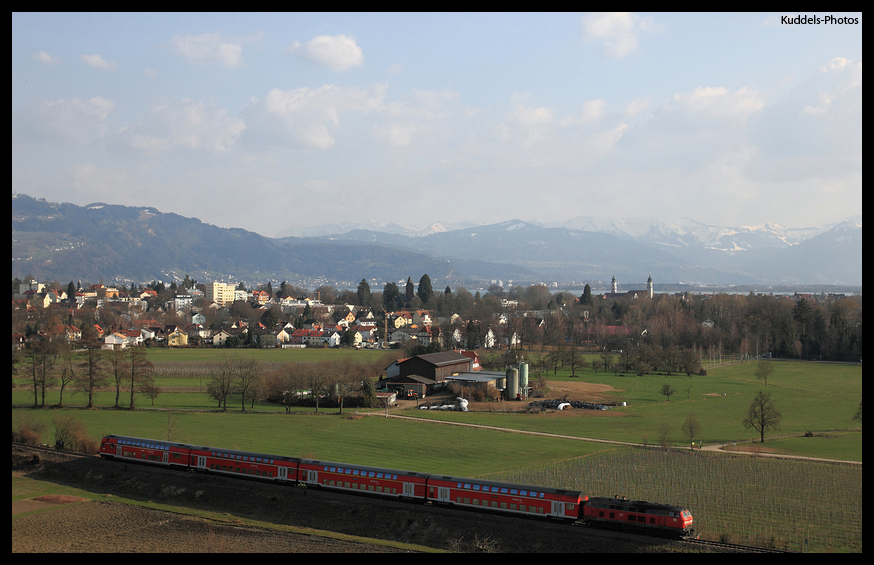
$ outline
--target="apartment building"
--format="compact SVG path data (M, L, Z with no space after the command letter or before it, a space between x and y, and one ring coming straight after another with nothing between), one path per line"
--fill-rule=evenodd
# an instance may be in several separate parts
M235 297L234 292L236 287L232 284L228 284L217 282L214 282L206 284L205 300L214 302L220 306L230 306L234 301Z

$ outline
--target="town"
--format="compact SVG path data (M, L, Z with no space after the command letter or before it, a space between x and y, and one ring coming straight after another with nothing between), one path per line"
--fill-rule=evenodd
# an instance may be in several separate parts
M792 295L655 293L651 276L645 289L621 290L614 276L609 292L592 292L588 284L580 296L563 291L554 293L544 284L505 288L493 283L486 292L472 294L463 287L435 292L427 273L415 284L410 276L405 284L386 282L382 291L372 291L367 280L362 279L356 291L338 290L324 284L313 292L283 282L275 291L270 281L255 288L219 282L200 283L187 276L180 282L121 285L44 283L30 277L13 280L13 349L35 342L60 340L78 347L87 340L111 350L131 346L301 348L305 347L406 348L411 352L431 353L454 348L500 350L581 347L590 351L625 352L649 345L664 350L691 351L699 358L716 355L759 356L764 354L802 359L861 360L861 295L792 293Z

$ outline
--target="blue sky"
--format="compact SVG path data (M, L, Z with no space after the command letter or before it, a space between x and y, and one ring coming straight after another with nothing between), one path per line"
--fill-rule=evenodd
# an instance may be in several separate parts
M315 14L39 14L12 15L12 192L83 205L94 202L156 207L224 227L240 227L270 236L318 224L370 220L418 227L437 222L493 223L511 219L562 222L580 216L607 218L649 216L688 217L711 225L744 226L773 222L791 227L820 225L861 213L862 14L832 14L851 22L796 25L781 23L781 14Z

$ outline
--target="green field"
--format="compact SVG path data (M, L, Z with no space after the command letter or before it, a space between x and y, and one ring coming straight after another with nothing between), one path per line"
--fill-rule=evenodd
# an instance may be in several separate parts
M757 436L740 424L758 390L770 391L784 417L780 431L767 433L764 448L775 453L862 462L861 424L853 419L861 397L861 365L777 362L767 387L755 377L755 362L708 369L708 376L621 375L585 370L580 379L612 386L611 400L627 402L628 406L607 411L575 411L571 414L527 414L502 412L510 404L495 403L493 412L450 413L407 409L399 413L420 421L348 414L341 418L335 409L288 415L279 407L256 402L254 412L240 413L238 397L228 400L229 411L221 414L204 392L165 392L156 399L154 411L148 398L137 396L137 411L107 409L114 403L114 391L97 394L98 410L12 408L13 432L23 420L46 423L43 442L53 443L53 418L72 415L86 425L92 437L115 433L282 454L464 476L502 478L578 489L597 495L617 494L687 504L709 537L727 537L740 542L788 544L794 549L861 551L861 467L689 451L668 461L654 454L660 450L624 447L581 440L513 433L508 430L523 430L585 438L656 445L658 428L663 422L670 431L669 444L678 448L689 444L680 434L680 423L693 411L702 426L696 444L743 442ZM215 360L215 352L159 350L155 364ZM30 405L34 399L25 379L17 378L18 388L12 390L13 404ZM199 379L160 377L160 386L201 387ZM508 432L438 424L441 420L495 426ZM670 383L677 391L669 403L659 392L663 383ZM65 405L84 404L85 396L66 392ZM305 349L309 361L337 352ZM818 496L836 500L841 509L818 503ZM566 371L559 370L552 382L570 380ZM57 389L47 392L48 404L57 402ZM266 352L251 351L260 360L267 361ZM799 437L810 430L814 437Z

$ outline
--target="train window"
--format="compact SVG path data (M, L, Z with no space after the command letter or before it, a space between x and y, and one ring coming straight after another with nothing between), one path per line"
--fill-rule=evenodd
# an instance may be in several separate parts
M510 505L510 510L517 510L517 505L512 503Z
M471 485L467 483L465 483L463 487L465 489L469 489L467 490L471 489Z
M368 477L371 478L375 477L375 472L371 471L368 473Z
M516 489L511 489L510 492L510 494L514 495L518 494L518 490Z
M480 489L480 485L474 484L473 486L473 490L475 491L479 491Z
M545 494L546 493L541 492L540 494L539 492L539 498L544 498Z
M376 474L376 478L383 478L383 472L382 474L381 472Z
M502 509L507 509L507 503L503 502L502 503L501 501L500 506Z
M500 491L503 494L507 494L508 492L508 488L501 488Z
M491 507L493 508L497 508L498 506L498 505L497 501L492 501L491 503Z
M499 489L498 487L491 487L491 492L496 493L500 490Z
M526 490L521 490L520 493L521 496L527 496L527 494L528 494Z

